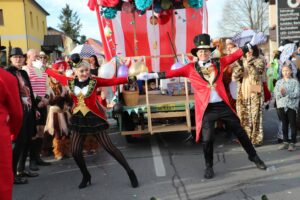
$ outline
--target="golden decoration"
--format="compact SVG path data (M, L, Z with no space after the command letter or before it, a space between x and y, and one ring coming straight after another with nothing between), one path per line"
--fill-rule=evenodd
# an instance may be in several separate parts
M148 72L148 69L145 63L140 61L133 63L129 69L128 71L128 75L131 76L135 76L139 74L140 73L144 72Z
M77 106L73 109L73 114L78 113L76 112L82 111L80 112L84 115L82 116L86 116L87 113L91 111L90 110L86 105L84 101L84 95L80 92L77 97L78 98L78 102Z

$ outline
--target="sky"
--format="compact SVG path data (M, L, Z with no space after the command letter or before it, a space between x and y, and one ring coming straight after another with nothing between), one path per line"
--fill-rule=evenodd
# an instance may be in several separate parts
M80 35L85 35L89 38L97 39L100 40L100 35L97 22L96 14L94 11L90 11L87 5L88 0L35 0L50 14L47 18L47 26L52 27L58 29L59 20L59 16L62 8L67 4L69 4L70 8L78 13L80 20L82 24L82 27ZM222 10L224 6L226 0L208 0L207 5L209 16L209 33L213 39L214 38L219 37L218 33L221 33L218 30L218 24L220 23L222 15Z

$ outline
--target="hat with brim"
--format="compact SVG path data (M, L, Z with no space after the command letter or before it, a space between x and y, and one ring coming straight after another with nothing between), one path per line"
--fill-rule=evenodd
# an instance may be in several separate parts
M10 57L17 55L20 55L24 57L24 55L22 49L18 47L14 47L16 48L12 48L12 49L9 56Z
M197 52L200 50L208 50L212 51L216 48L211 46L210 45L210 36L207 34L199 34L201 35L197 35L194 39L194 43L196 47L191 50L192 55L193 55L197 57Z
M197 47L192 49L191 52L193 56L197 57L197 53L199 50L203 50L207 49L211 51L212 53L215 49L215 47L209 47L211 46L207 47L199 46Z

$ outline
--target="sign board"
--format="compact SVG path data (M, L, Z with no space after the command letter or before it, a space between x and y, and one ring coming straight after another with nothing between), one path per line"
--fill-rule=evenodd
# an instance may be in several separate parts
M277 0L278 28L278 42L280 45L282 41L287 39L293 41L300 41L300 0Z

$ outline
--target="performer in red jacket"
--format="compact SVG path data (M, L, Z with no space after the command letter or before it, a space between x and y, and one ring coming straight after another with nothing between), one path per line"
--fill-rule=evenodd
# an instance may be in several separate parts
M23 113L19 95L19 91L18 82L16 78L8 72L0 68L0 89L1 93L0 98L0 150L1 154L0 159L0 199L7 200L11 200L12 198L13 177L12 158L12 142L11 140L16 138L21 128L23 117Z
M75 73L75 78L67 77L52 70L50 68L46 69L46 73L50 76L52 76L64 86L68 87L73 101L72 115L70 121L70 128L72 132L71 142L72 144L72 154L76 163L80 169L83 176L82 182L80 183L79 188L83 188L87 186L88 183L91 184L91 176L86 166L82 153L84 141L87 135L93 135L104 149L116 159L126 170L130 179L132 187L138 187L138 181L134 172L130 167L123 155L114 145L111 141L105 130L109 127L105 113L103 109L100 105L97 99L97 88L105 86L110 86L127 83L129 81L133 81L135 77L123 78L117 78L107 79L92 77L90 73L90 65L88 62L81 60L78 54L73 54L71 57L74 63Z
M137 76L138 80L158 78L188 77L194 90L195 101L196 133L196 142L198 142L200 138L200 132L202 128L202 140L206 166L204 177L209 179L214 177L213 164L213 151L215 124L216 120L220 119L226 123L231 128L248 155L250 161L254 162L259 169L266 169L264 162L259 158L255 150L243 128L241 127L240 122L233 108L231 107L222 79L225 68L238 59L261 39L261 34L256 35L251 42L231 55L219 58L212 59L214 53L210 45L210 36L207 34L202 34L194 37L194 42L197 47L191 50L191 53L198 58L198 62L194 63L190 63L178 69L157 73L142 73Z

